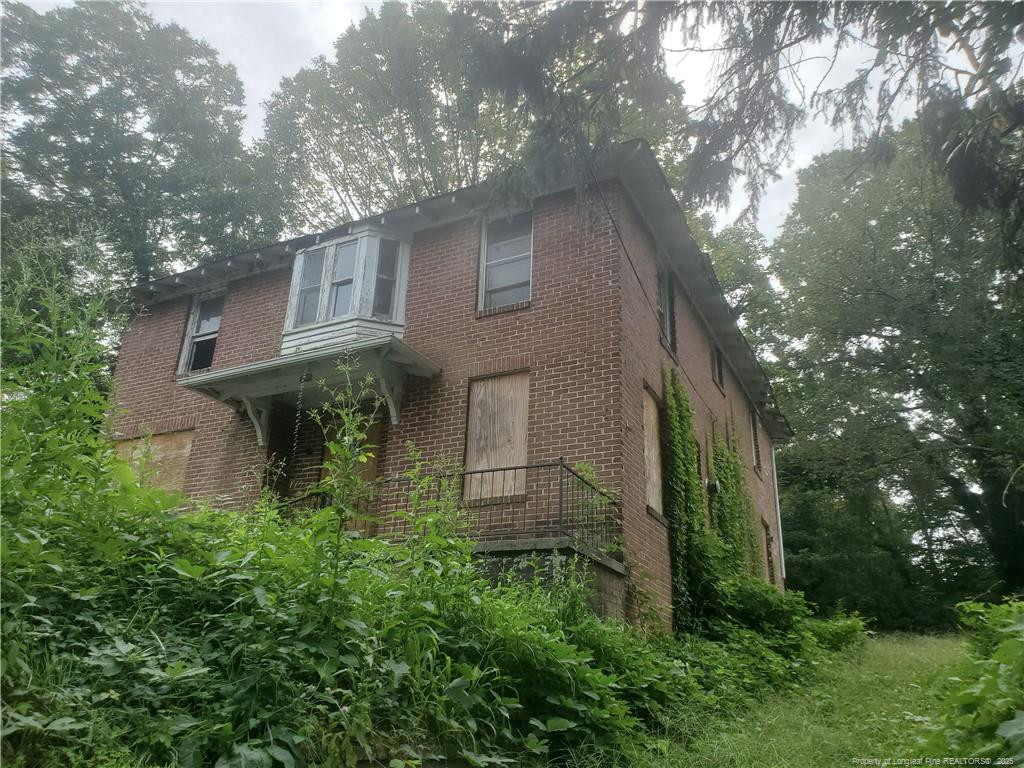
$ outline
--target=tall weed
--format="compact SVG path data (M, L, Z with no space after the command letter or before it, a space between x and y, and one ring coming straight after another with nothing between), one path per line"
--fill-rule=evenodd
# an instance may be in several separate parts
M954 755L965 758L1011 758L1014 764L1024 763L1024 603L1018 600L996 605L987 605L970 602L959 604L957 609L974 662L969 679L953 681L958 684L950 698L950 713L943 722L931 724L927 745L935 756Z
M588 750L614 760L707 712L793 678L812 646L791 598L745 586L723 591L717 635L680 640L646 637L625 624L601 620L587 609L584 582L573 565L547 583L485 580L473 562L472 544L458 535L459 503L453 488L436 494L437 477L420 457L413 456L407 510L410 536L397 543L363 538L348 530L363 492L357 468L368 459L366 403L348 389L319 414L332 442L323 491L334 500L327 508L283 517L271 493L245 513L201 509L180 513L181 498L141 484L103 436L109 381L101 303L77 300L67 281L56 280L24 290L5 285L10 304L4 315L2 600L4 704L0 758L21 766L245 766L352 765L367 759L398 767L445 756L477 765L548 763Z

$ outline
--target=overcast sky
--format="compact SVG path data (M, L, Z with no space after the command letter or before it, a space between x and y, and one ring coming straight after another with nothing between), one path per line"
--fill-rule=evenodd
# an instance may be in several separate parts
M234 0L159 0L145 3L148 10L159 21L177 23L218 50L223 60L234 64L245 87L247 103L246 137L252 139L262 132L263 102L269 98L282 78L291 76L317 55L333 56L333 43L343 31L378 3L350 2L309 2L302 0ZM758 218L758 227L769 239L775 235L796 195L796 169L807 165L816 154L834 149L843 144L841 135L819 121L810 123L796 134L793 162L778 170L782 178L766 191ZM704 55L668 53L669 70L684 83L687 103L697 103L704 92L709 64ZM745 206L746 197L738 187L729 208L713 211L719 224L730 223ZM862 51L849 51L834 72L834 78L843 78L868 55ZM62 3L53 2L29 2L40 13ZM825 64L812 62L806 65L806 74L811 75Z

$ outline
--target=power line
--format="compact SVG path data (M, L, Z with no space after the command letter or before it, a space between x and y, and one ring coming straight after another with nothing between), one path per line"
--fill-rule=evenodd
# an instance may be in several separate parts
M603 206L625 256L636 279L643 296L656 321L660 324L661 320L661 311L651 300L628 249L597 176L590 157L589 148L583 152L588 168L595 184ZM696 384L685 368L676 360L673 353L673 358L678 368L689 382L694 393L714 417L714 408L702 397Z

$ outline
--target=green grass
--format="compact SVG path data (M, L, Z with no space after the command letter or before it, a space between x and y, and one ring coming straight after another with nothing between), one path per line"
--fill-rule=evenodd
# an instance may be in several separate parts
M651 768L674 768L678 766L789 768L852 765L853 758L893 758L919 756L923 753L915 741L920 729L915 717L941 715L948 677L961 671L966 663L965 649L959 636L894 635L869 639L863 649L822 666L822 670L795 693L770 696L736 720L709 722L706 732L683 751L673 749L653 763Z

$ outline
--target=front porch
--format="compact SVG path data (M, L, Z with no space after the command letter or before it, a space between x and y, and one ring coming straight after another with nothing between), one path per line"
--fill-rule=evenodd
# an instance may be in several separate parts
M359 535L388 538L400 538L410 533L416 514L425 514L447 497L459 508L458 524L460 532L477 542L477 552L506 553L559 550L577 552L617 570L621 565L616 551L621 533L621 513L617 499L588 480L563 460L559 460L512 467L477 470L428 477L426 483L401 475L371 481L369 497L360 501L349 523L350 530ZM286 501L286 506L320 508L340 501L321 491L314 490ZM418 513L410 512L410 499L416 495Z
M350 507L344 516L351 535L397 540L411 533L417 517L438 509L456 510L459 532L475 542L476 550L487 555L488 570L521 570L535 552L542 560L560 555L577 555L595 581L604 614L623 615L625 566L621 556L622 516L619 501L563 459L516 463L516 450L478 451L473 470L443 472L415 479L402 473L406 457L390 454L402 445L402 407L407 381L418 387L439 374L441 368L394 336L380 336L357 343L288 354L263 362L202 372L178 379L181 385L234 408L241 418L251 421L268 466L263 482L278 491L285 515L303 508ZM367 382L367 393L381 398L386 405L371 425L366 441L375 447L371 459L361 466L368 492L353 506L324 492L325 429L309 414L338 388ZM522 417L519 422L498 419L481 431L488 436L512 434L517 423L521 429L520 457L526 458L525 391L522 404L488 403L492 412ZM420 413L421 424L443 416Z

